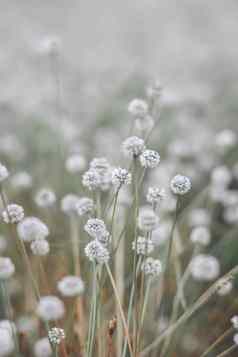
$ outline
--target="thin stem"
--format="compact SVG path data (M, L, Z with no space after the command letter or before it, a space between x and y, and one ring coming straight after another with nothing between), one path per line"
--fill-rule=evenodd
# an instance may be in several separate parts
M216 339L215 342L210 345L200 357L204 357L208 355L214 348L218 346L218 344L232 332L235 330L233 329L235 328L231 327L230 328L226 330L223 334Z
M230 353L236 349L237 349L237 345L235 344L233 345L229 348L224 351L215 357L222 357L230 355Z

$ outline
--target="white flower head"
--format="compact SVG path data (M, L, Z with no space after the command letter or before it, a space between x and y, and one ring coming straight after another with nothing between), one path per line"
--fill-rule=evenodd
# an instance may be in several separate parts
M190 271L193 278L198 281L210 281L214 280L219 276L220 272L220 264L217 258L213 256L205 254L199 254L193 258L190 264Z
M51 328L48 334L49 339L52 344L55 345L59 345L64 338L65 340L65 334L63 329L56 327L52 327L54 328Z
M11 259L7 257L0 257L0 280L4 280L8 279L13 275L15 271L15 267Z
M235 329L238 329L238 316L236 315L234 315L230 320L232 324Z
M147 201L148 202L152 204L157 203L164 199L166 194L164 189L163 188L153 187L149 187L148 190L146 197Z
M35 217L25 217L17 226L17 232L20 239L27 242L32 242L30 241L41 239L45 239L49 234L49 230L45 223L42 222L39 218Z
M183 195L187 193L191 190L191 182L189 178L185 176L181 175L177 175L175 176L174 176L170 183L170 186L173 193L177 195Z
M82 182L83 186L87 187L90 190L95 190L100 187L101 182L99 173L94 169L90 169L83 174Z
M49 295L50 296L45 296L41 297L37 307L37 313L40 318L45 321L50 321L57 320L61 319L64 315L65 313L65 309L64 304L57 296Z
M2 212L2 217L4 222L7 223L17 223L23 220L24 216L24 210L22 206L12 203L14 204L8 204L6 208L7 209Z
M93 238L98 238L105 235L107 231L106 228L104 221L100 219L96 218L90 218L84 227L85 231Z
M112 172L112 184L118 188L125 184L125 185L129 185L131 182L131 175L126 169L119 167L120 168L115 168Z
M220 280L219 285L217 290L217 294L220 296L225 296L229 294L231 292L233 288L233 284L232 280L226 279L221 279L221 282Z
M132 243L132 249L136 251L138 255L147 255L153 252L154 248L154 244L153 244L152 240L144 237L139 236L137 239L137 241L134 240Z
M190 240L194 243L196 244L200 244L206 246L210 243L211 237L210 232L208 228L203 226L198 226L193 229L190 236Z
M32 180L33 182L31 175L24 171L22 171L17 173L11 177L11 183L12 187L16 190L26 190L32 187Z
M65 213L69 215L72 214L76 213L77 209L76 208L79 201L79 197L77 195L73 194L67 194L66 197L65 195L61 201L61 210Z
M80 197L76 205L76 209L79 216L82 216L86 214L91 214L93 211L95 207L93 200L87 197L82 197L81 199Z
M158 79L153 82L155 83L151 83L153 84L147 88L147 96L152 99L159 99L161 97L163 88L160 81Z
M136 136L130 136L132 137L128 137L122 144L122 151L126 157L132 158L135 157L139 156L145 149L145 144L144 140Z
M35 343L34 348L34 356L37 357L51 357L53 352L49 341L48 337L45 337L40 339Z
M225 129L218 133L215 138L215 143L218 149L222 151L225 151L235 146L236 145L238 140L237 135L234 131L229 129Z
M155 213L150 207L146 207L140 209L138 217L138 225L139 229L145 232L149 232L154 230L158 225L159 221L159 218Z
M9 174L8 170L5 166L0 163L0 184L4 181L9 177Z
M100 158L94 158L90 163L90 170L95 170L97 173L99 177L99 180L98 189L99 187L102 191L106 191L110 188L111 184L111 171L112 169L110 164L107 159L103 157L98 157Z
M99 241L95 239L89 243L88 244L85 248L85 253L87 257L88 257L90 261L95 262L99 264L107 263L110 257L108 249L102 245Z
M129 103L128 108L129 113L135 118L138 119L143 119L148 113L148 106L147 102L141 99L138 99L136 98Z
M153 150L144 150L140 156L140 162L143 167L148 168L153 168L157 167L160 162L160 156L158 152Z
M37 193L35 197L35 203L40 207L49 207L53 206L56 201L56 197L55 193L51 190L47 188L41 188Z
M40 256L44 256L48 254L50 250L50 249L48 241L44 239L39 239L41 240L36 240L32 241L30 246L33 254L36 255Z
M61 294L66 297L71 297L79 295L83 293L85 288L85 287L84 283L80 277L74 276L66 276L60 280L57 285L57 287Z
M151 257L147 257L145 261L142 264L141 269L145 274L146 275L153 277L156 277L160 275L162 271L162 265L160 260L159 259L155 259Z
M86 166L86 162L85 158L81 155L77 154L73 154L67 158L65 165L67 171L72 174L78 173L82 172L85 168Z

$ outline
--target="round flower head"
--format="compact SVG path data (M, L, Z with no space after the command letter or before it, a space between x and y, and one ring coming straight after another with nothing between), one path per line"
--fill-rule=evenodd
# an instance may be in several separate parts
M85 172L83 176L82 181L83 186L87 187L89 190L93 190L97 189L100 185L101 182L99 173L94 169L89 169L89 170Z
M105 224L101 219L94 218L90 218L84 227L85 231L93 238L98 238L105 235L106 231L107 232Z
M40 318L45 321L49 321L58 320L62 318L64 316L65 312L65 308L63 302L56 296L51 295L47 296L41 297L37 307L37 313Z
M14 340L11 333L6 329L3 327L4 328L0 328L0 357L5 357L10 355L13 353L15 345Z
M90 170L95 170L99 176L99 183L98 187L102 190L105 191L109 189L111 184L111 166L106 158L102 157L103 158L94 158L90 163Z
M156 277L159 276L162 271L162 265L160 261L160 260L152 258L153 257L148 257L143 263L141 267L141 269L144 273L144 274L152 277Z
M225 280L223 281L221 281L218 287L217 293L219 296L223 296L227 295L232 291L233 287L233 282L230 280L223 279Z
M47 240L43 239L39 239L41 240L36 240L32 241L30 246L33 254L35 255L44 256L48 254L50 250L49 244Z
M152 204L157 203L164 199L165 197L165 190L163 188L161 189L157 187L149 187L148 192L146 196L147 201Z
M214 186L222 188L227 187L231 181L232 177L232 174L230 170L225 166L221 166L214 168L211 174L211 181Z
M140 156L140 161L142 166L146 168L153 168L157 167L160 162L160 156L158 152L153 150L144 150Z
M131 182L131 175L126 169L122 168L118 167L120 168L115 168L112 172L112 184L118 188L125 184L125 185L129 185Z
M140 235L137 239L137 242L135 241L132 242L132 249L134 250L136 249L137 254L140 255L147 255L154 251L154 245L151 239L146 238L144 237L140 237Z
M85 253L89 260L95 262L99 264L107 263L110 257L109 255L109 251L97 240L92 240L85 248Z
M69 194L65 196L64 197L61 201L61 208L63 212L69 215L72 214L76 212L76 208L77 204L79 201L79 197L77 195L71 194Z
M52 327L54 328L51 328L48 334L49 339L51 343L51 344L55 345L59 345L64 338L65 340L65 334L63 329L56 327Z
M144 100L140 99L134 99L129 103L128 110L131 115L135 118L138 119L142 119L147 115L148 111L148 105Z
M211 239L210 232L207 227L201 226L197 226L199 227L194 228L191 233L190 238L192 242L196 244L200 244L206 246L209 244Z
M47 226L39 219L36 217L25 217L17 226L17 232L20 239L27 242L32 242L30 241L41 239L45 239L49 234L49 230Z
M17 173L11 177L11 183L12 187L16 190L26 190L32 187L32 178L27 172L23 171Z
M93 200L87 197L82 197L84 198L79 198L79 199L76 205L76 209L79 216L82 216L86 214L91 214L93 211L95 207Z
M4 181L9 177L9 173L6 167L0 163L0 184Z
M24 210L22 206L15 204L9 204L6 209L2 213L2 217L4 222L7 223L17 223L23 220L24 216Z
M159 246L162 245L169 239L172 223L170 220L168 220L164 222L161 222L155 230L153 230L151 238L155 246Z
M220 151L225 151L231 148L237 144L237 139L238 139L236 134L233 130L227 129L225 129L217 134L215 140L216 145Z
M66 276L59 281L57 285L58 289L63 296L67 297L71 297L79 295L83 293L84 291L84 283L80 277L74 276Z
M0 257L0 280L4 280L8 279L13 275L15 271L15 267L10 258L6 257Z
M56 197L55 193L51 190L46 188L42 188L42 189L38 191L35 197L35 203L40 207L49 207L53 206L56 201Z
M34 356L37 357L51 357L53 352L49 341L48 337L44 337L37 341L34 346Z
M145 232L149 232L153 230L158 226L159 220L158 216L155 213L151 208L143 208L141 209L140 209L138 217L138 225L139 229Z
M81 172L85 169L86 163L86 161L84 157L78 154L74 154L67 158L65 165L67 171L72 174Z
M235 329L238 329L238 316L236 315L234 315L230 320L232 324Z
M219 276L220 270L220 265L218 259L213 256L204 254L199 254L193 258L190 264L190 271L192 276L195 280L202 281L210 281L215 279Z
M189 178L185 176L181 175L177 175L171 180L170 185L171 189L174 194L179 195L183 195L187 193L191 190L191 182Z
M144 140L136 136L134 136L127 138L122 144L122 150L125 156L131 158L139 156L145 149L145 145Z

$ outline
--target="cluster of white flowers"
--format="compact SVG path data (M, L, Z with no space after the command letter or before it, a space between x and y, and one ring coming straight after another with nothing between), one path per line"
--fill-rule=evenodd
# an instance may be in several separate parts
M193 258L190 264L190 271L193 278L198 281L210 281L215 279L219 276L220 272L220 264L217 258L211 255L203 254L199 254Z
M9 177L9 174L8 170L5 166L0 163L0 184L4 181Z
M153 168L157 167L160 162L160 156L158 152L153 150L149 150L147 149L148 150L144 150L140 156L140 162L142 166L142 167L149 168Z
M7 257L0 257L0 280L4 280L8 279L13 275L15 271L15 267L11 259Z
M55 193L51 190L47 188L42 188L36 193L35 198L35 203L40 207L45 208L53 206L56 201L56 197Z
M210 232L208 228L203 226L197 226L191 231L190 238L191 241L196 244L200 244L205 246L209 245L211 238Z
M106 226L103 220L96 218L89 218L84 228L85 230L92 238L97 239L105 235L107 235L107 231Z
M148 106L147 102L141 99L136 99L138 98L134 99L129 103L128 108L129 113L134 117L132 118L138 119L142 119L146 117L148 113Z
M132 137L128 137L122 144L122 151L126 157L132 158L137 157L145 150L145 144L144 140L136 136L130 136Z
M34 255L44 256L48 254L50 250L50 247L48 241L46 239L42 239L40 240L36 240L32 241L30 246L31 248L31 250Z
M138 255L147 255L153 252L154 248L154 245L152 240L151 239L140 236L137 239L132 242L132 249L136 251Z
M158 203L159 202L165 198L165 189L156 187L149 187L148 190L146 197L147 201L152 204Z
M79 197L77 195L73 194L68 194L62 198L61 203L61 210L65 213L69 215L76 213L77 209L77 205L79 201Z
M92 190L99 189L103 191L107 191L110 188L111 184L111 166L106 158L95 158L90 162L89 169L89 170L84 173L82 181L82 184L90 190Z
M177 175L175 176L174 176L170 183L170 185L172 192L176 195L183 195L187 193L191 190L191 182L189 178L185 176L181 175Z
M64 315L65 314L65 310L64 303L56 296L51 295L47 296L44 296L40 298L36 311L38 315L42 320L47 321L52 321L61 319Z
M162 270L162 265L160 260L159 259L155 259L151 257L147 257L145 261L142 264L141 269L144 273L146 275L153 277L153 278L158 276L161 274Z
M85 248L85 253L87 257L88 257L90 261L95 262L99 264L107 263L109 261L110 255L108 249L101 244L97 239L94 239L94 240L87 244L87 245Z
M94 211L95 207L93 200L87 197L83 197L79 199L76 205L76 209L79 216L82 216L86 214L90 214Z
M80 277L74 276L66 276L63 278L58 282L57 287L61 294L66 297L71 297L79 295L83 293L84 291L84 283Z
M54 328L51 328L48 334L49 339L52 344L55 345L59 345L64 338L65 340L65 333L63 329L56 327L52 327Z
M112 172L112 184L118 188L125 184L125 185L129 185L131 182L131 175L126 169L122 168L118 167L120 168L115 168Z
M17 223L23 220L24 216L24 210L22 206L12 203L14 204L8 204L6 208L7 209L2 212L2 217L4 222L7 223Z
M144 207L139 210L138 221L138 226L141 231L146 232L150 232L154 230L158 225L159 221L159 218L155 213L150 207Z
M24 241L29 242L36 240L45 239L49 234L49 230L46 224L42 222L39 218L35 217L25 217L17 226L17 232L20 239Z

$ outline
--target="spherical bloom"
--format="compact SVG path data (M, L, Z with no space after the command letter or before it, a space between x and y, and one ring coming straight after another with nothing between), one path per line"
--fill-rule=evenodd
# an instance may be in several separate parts
M136 249L137 254L140 255L147 255L151 253L154 249L154 245L151 239L150 239L143 237L139 236L137 239L137 242L135 241L132 242L132 249L134 250Z
M228 129L225 129L217 134L215 140L216 146L223 151L224 151L233 147L237 142L237 137L236 133L232 130Z
M44 337L37 341L34 346L34 353L35 357L51 357L52 353L53 353L48 337Z
M128 110L131 115L135 118L142 119L147 115L148 111L148 105L144 100L140 99L134 99L129 103Z
M15 271L15 267L11 259L7 257L0 257L0 280L3 280L8 279L13 275Z
M131 158L139 156L145 149L145 145L144 140L136 136L131 136L133 137L128 137L122 144L122 150L125 156Z
M93 200L87 197L82 197L81 199L80 197L76 205L76 209L79 216L81 216L87 214L91 214L93 211L95 207Z
M99 188L104 191L108 190L110 188L111 184L111 166L106 158L102 157L103 158L94 158L90 163L90 170L95 170L97 173L99 177L99 181L98 188Z
M87 187L90 190L94 190L101 186L100 185L101 182L99 173L94 169L89 169L89 170L85 172L83 176L82 181L83 186Z
M231 280L224 279L224 281L221 281L219 284L218 288L217 293L219 296L223 296L227 295L231 292L233 288L233 284Z
M160 162L160 157L159 153L153 150L144 150L142 154L140 156L140 161L142 166L146 168L153 168L157 167Z
M162 265L160 260L152 258L153 257L149 257L142 263L141 270L146 274L144 275L148 275L152 277L156 277L159 276L162 271Z
M183 195L187 193L191 190L191 182L189 178L185 176L181 175L177 175L171 180L170 185L171 189L174 194L179 195Z
M199 254L193 258L190 264L190 271L192 276L195 280L202 281L210 281L215 279L219 276L220 270L220 266L219 262L217 258L213 256L204 254Z
M79 201L79 197L77 195L73 194L69 194L65 196L64 196L62 200L61 201L61 208L63 212L69 215L74 213L76 212L76 208L77 204Z
M232 178L232 174L230 170L225 166L220 166L215 168L214 168L211 174L211 181L214 186L221 188L227 187L229 183L230 183Z
M40 318L45 321L51 321L60 319L64 316L65 312L65 310L64 303L56 296L51 295L47 296L41 297L37 307L37 313Z
M164 199L165 197L165 190L157 187L149 187L148 192L146 196L147 201L152 204L157 203Z
M86 163L86 161L84 157L78 154L74 154L70 156L69 156L66 161L65 166L67 171L72 174L81 172L85 169Z
M120 187L125 184L125 185L129 185L131 182L131 175L126 169L122 168L118 167L120 168L115 168L112 172L112 181L113 185L119 188Z
M236 315L234 315L230 320L232 324L235 329L238 329L238 316Z
M44 256L48 254L50 250L49 244L47 240L43 239L37 240L32 241L30 246L33 254L35 255Z
M9 329L1 328L0 329L0 357L5 357L13 353L15 345L14 342L14 340L11 333L7 330Z
M9 176L9 173L6 167L0 163L0 183L1 183L6 180Z
M2 217L4 222L7 223L17 223L23 220L24 216L24 210L22 206L15 204L9 204L6 209L2 213Z
M80 277L74 276L66 276L59 281L57 285L58 289L63 296L70 297L76 296L82 294L84 291L84 283Z
M32 187L32 178L27 172L23 171L17 173L11 177L11 184L14 189L19 190L26 190Z
M93 238L98 238L105 235L106 231L107 232L105 224L103 220L95 218L90 218L84 227L85 231Z
M34 240L45 239L49 234L49 230L47 226L40 219L36 217L25 217L17 226L17 232L20 239L27 242L30 242Z
M63 329L56 327L52 327L54 328L51 328L48 334L49 339L52 344L55 345L59 345L64 338L65 338L65 334Z
M149 232L153 230L158 226L159 220L158 216L156 215L154 211L150 208L145 207L145 208L140 209L138 217L138 228L145 232Z
M153 230L152 234L152 238L151 238L155 246L159 246L162 245L169 239L171 231L172 222L169 220L168 220L164 222L161 222L155 230Z
M211 239L211 237L209 229L203 226L199 226L195 228L194 228L191 233L190 238L192 242L196 244L200 244L205 246L209 244Z
M88 257L90 261L93 261L99 264L107 263L110 257L108 249L103 246L98 240L92 240L85 248L85 253L87 257Z
M51 207L56 201L56 197L55 193L51 190L46 188L41 188L37 193L35 197L35 203L40 207Z

